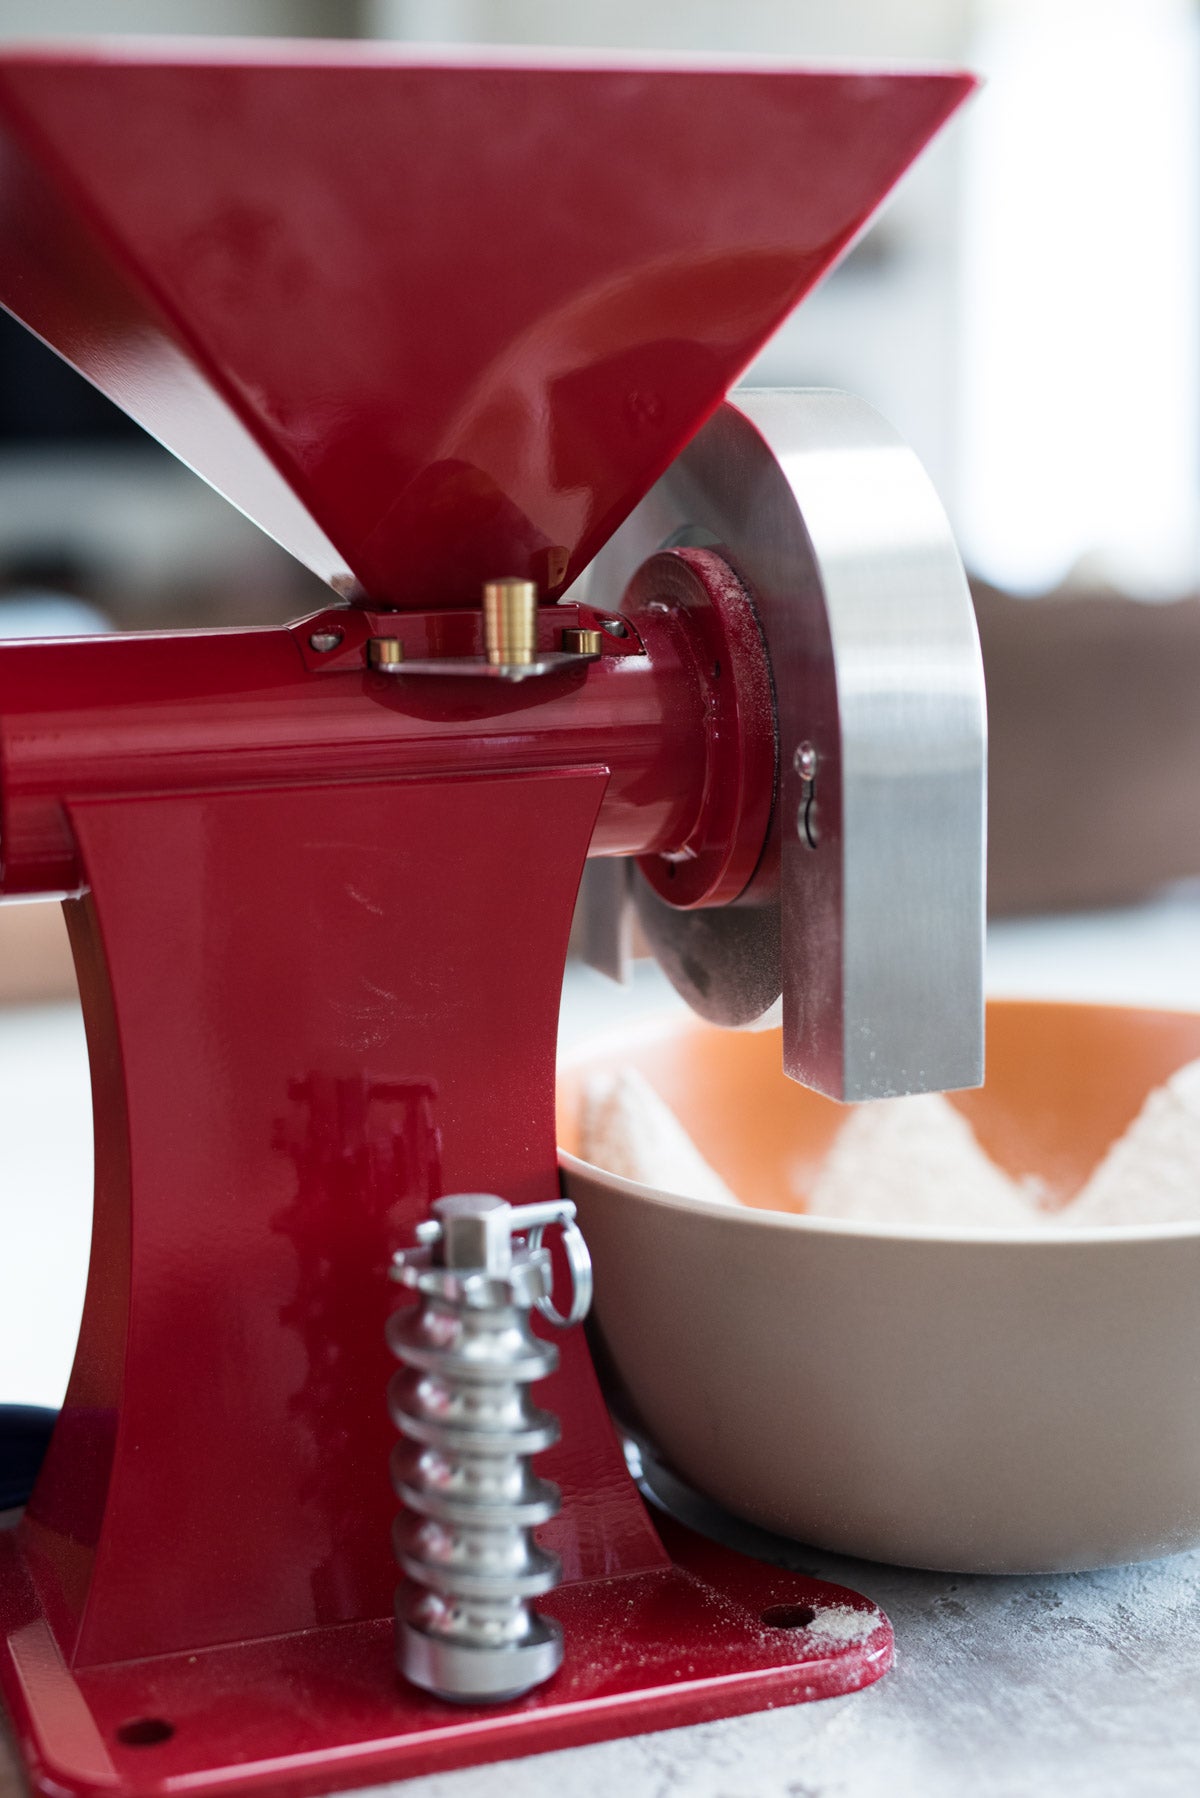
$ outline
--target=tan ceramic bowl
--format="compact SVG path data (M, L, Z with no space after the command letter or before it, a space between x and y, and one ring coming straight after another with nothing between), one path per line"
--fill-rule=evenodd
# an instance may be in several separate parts
M1077 1569L1158 1556L1200 1544L1200 1226L1157 1225L1029 1236L890 1229L812 1219L785 1209L789 1171L820 1158L844 1113L782 1077L778 1035L729 1033L675 1020L571 1057L560 1070L560 1136L565 1174L596 1264L596 1323L635 1420L678 1474L739 1517L829 1550L924 1568L1005 1573ZM989 1008L987 1086L955 1098L988 1152L1014 1175L1036 1173L1067 1198L1157 1084L1200 1051L1200 1015L1057 1004L997 1003ZM575 1158L580 1083L587 1069L636 1065L678 1114L707 1158L753 1209L733 1210L677 1198L598 1171Z

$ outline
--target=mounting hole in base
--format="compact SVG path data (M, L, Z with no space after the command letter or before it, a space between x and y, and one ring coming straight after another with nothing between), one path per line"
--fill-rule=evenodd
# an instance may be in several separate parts
M808 1627L815 1621L816 1613L812 1606L800 1604L779 1604L767 1608L761 1614L761 1622L768 1627L780 1629L795 1629Z
M123 1745L139 1747L159 1745L171 1739L175 1733L175 1726L164 1718L150 1717L139 1717L126 1722L118 1727L116 1733L117 1738Z

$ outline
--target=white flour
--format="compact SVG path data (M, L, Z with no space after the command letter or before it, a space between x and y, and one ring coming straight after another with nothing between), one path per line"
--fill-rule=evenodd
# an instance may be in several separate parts
M807 1212L822 1217L889 1225L917 1224L940 1227L1029 1230L1040 1217L1027 1193L984 1154L967 1122L941 1094L929 1094L872 1102L851 1111L807 1196Z
M1200 1060L1178 1070L1163 1086L1150 1094L1137 1118L1111 1147L1078 1195L1061 1215L1062 1221L1082 1227L1136 1223L1200 1222Z
M863 1641L870 1636L880 1622L879 1611L857 1609L847 1605L826 1605L817 1608L813 1621L807 1627L809 1636L832 1643L850 1643Z
M1140 1114L1109 1150L1075 1199L1055 1213L1041 1209L1038 1182L1013 1180L985 1154L964 1117L939 1093L862 1104L850 1112L814 1182L796 1193L811 1215L887 1226L921 1225L951 1229L1011 1230L1035 1234L1049 1223L1079 1227L1200 1221L1200 1060L1182 1068L1147 1098ZM700 1154L675 1116L641 1074L629 1071L592 1078L585 1095L581 1151L586 1161L659 1190L724 1204L740 1202Z
M586 1083L581 1122L581 1152L584 1159L614 1174L663 1191L716 1203L736 1205L740 1202L701 1155L675 1115L639 1072L630 1068L613 1075L595 1075Z

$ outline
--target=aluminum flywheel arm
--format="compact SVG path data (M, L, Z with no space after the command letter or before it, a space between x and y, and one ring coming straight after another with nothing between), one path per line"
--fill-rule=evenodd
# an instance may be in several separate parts
M635 873L634 902L646 934L671 981L703 1016L731 1026L753 1025L781 1005L785 1070L806 1084L845 1100L978 1085L982 1080L986 721L982 666L966 577L942 506L915 455L869 406L846 393L819 391L740 392L718 410L603 550L592 566L590 592L612 604L647 557L664 548L705 547L725 557L751 596L766 642L774 684L779 752L773 817L762 862L740 899L724 906L687 910L670 906Z

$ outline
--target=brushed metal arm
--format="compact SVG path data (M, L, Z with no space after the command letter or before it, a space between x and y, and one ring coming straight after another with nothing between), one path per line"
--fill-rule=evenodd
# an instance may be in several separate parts
M944 512L917 458L870 406L839 392L744 392L722 407L673 465L596 562L596 590L618 591L646 555L666 546L700 545L720 551L750 591L767 641L775 686L780 757L772 842L742 901L713 911L684 913L640 892L638 910L667 972L702 1013L729 1025L753 1022L781 989L785 1069L792 1077L844 1101L977 1085L982 1081L986 722L982 666L967 583ZM704 961L703 993L686 972Z

